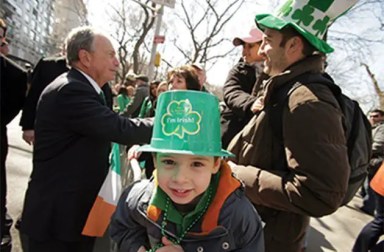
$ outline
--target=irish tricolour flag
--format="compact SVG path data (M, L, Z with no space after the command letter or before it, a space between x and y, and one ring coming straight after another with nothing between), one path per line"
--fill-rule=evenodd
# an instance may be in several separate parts
M82 234L87 236L102 237L107 229L110 222L110 219L115 209L122 191L121 176L121 167L119 145L114 142L112 146L111 157L111 161L110 169L106 178L101 188L94 204L88 216L88 218L82 232Z

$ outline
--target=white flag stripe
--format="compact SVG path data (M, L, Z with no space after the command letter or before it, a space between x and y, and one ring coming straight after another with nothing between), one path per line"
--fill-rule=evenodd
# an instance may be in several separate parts
M113 205L117 205L118 200L121 194L122 187L121 184L121 178L119 174L112 170L109 170L107 177L104 182L99 192L99 197L103 198L104 201L108 203Z

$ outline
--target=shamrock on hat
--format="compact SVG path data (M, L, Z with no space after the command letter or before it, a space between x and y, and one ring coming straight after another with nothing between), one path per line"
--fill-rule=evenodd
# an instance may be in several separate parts
M271 29L280 30L286 26L290 25L312 44L315 48L324 53L329 53L334 50L330 45L323 40L326 31L330 24L347 11L358 1L356 0L288 0L274 15L270 14L260 14L256 15L255 22L260 29L270 28Z
M178 138L183 139L185 134L194 135L199 133L200 127L201 115L197 112L192 110L192 106L189 100L185 100L175 101L175 100L170 102L167 106L167 113L164 114L161 119L161 124L163 129L163 133L168 136L174 135L180 137Z

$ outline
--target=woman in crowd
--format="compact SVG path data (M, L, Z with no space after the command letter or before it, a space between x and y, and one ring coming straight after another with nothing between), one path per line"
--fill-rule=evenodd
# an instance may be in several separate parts
M183 65L185 66L177 67L168 72L168 77L169 89L172 90L195 90L199 91L200 90L200 86L197 72L196 71L192 66L188 65Z

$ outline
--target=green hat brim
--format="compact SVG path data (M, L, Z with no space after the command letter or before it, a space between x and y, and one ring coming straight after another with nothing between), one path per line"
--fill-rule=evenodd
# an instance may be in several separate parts
M236 156L232 153L228 151L222 149L221 151L217 152L191 151L183 150L167 149L159 148L155 148L150 145L142 145L144 146L140 146L138 149L139 152L150 152L169 153L179 154L196 155L200 156L229 157L233 157Z
M259 29L263 31L266 28L274 29L276 30L280 30L284 28L285 26L290 25L298 32L312 45L321 52L326 53L330 53L334 51L334 50L330 45L325 42L299 26L296 23L288 22L272 15L270 14L258 14L255 18L256 25L257 25Z

